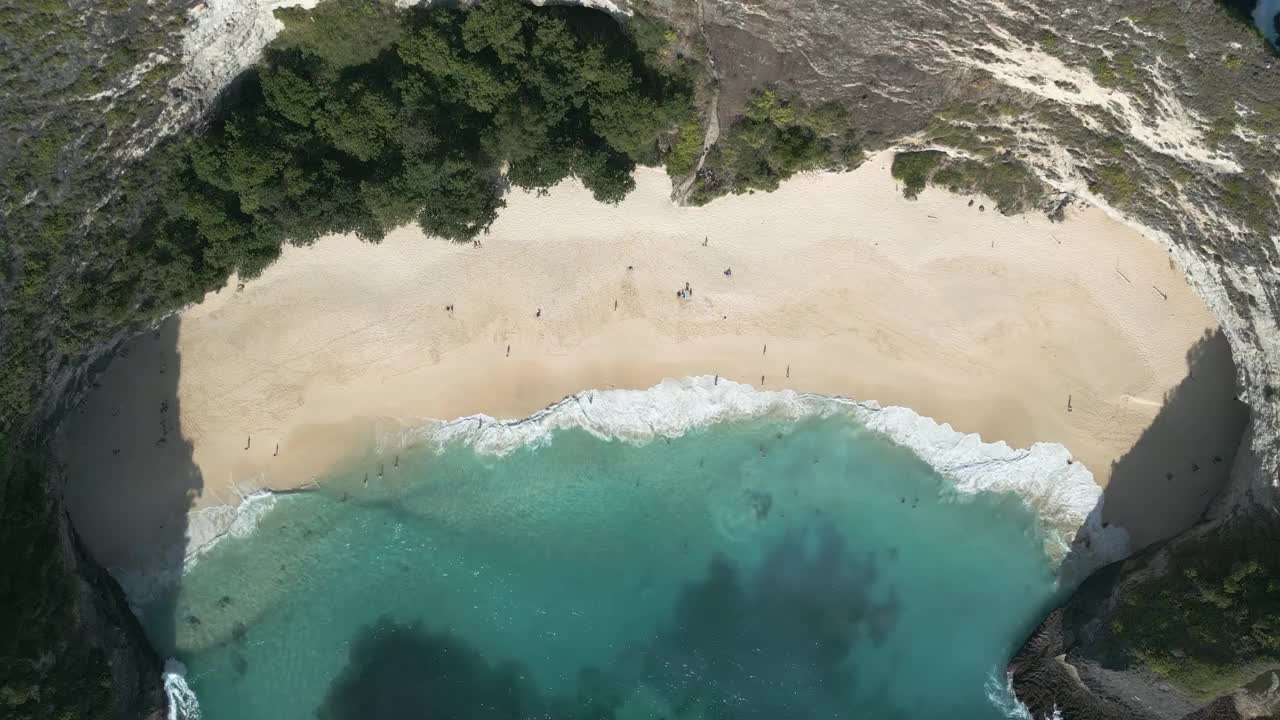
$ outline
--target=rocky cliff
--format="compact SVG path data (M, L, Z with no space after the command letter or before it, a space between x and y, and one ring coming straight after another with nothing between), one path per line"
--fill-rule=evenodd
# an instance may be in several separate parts
M1044 184L1035 203L1052 212L1073 201L1096 204L1166 246L1218 318L1232 348L1252 420L1228 487L1197 529L1096 575L1036 632L1011 667L1017 691L1039 717L1060 708L1064 717L1259 717L1276 712L1268 671L1277 651L1265 642L1271 617L1238 610L1280 594L1277 508L1280 458L1280 276L1276 272L1280 222L1280 58L1239 15L1253 3L1206 0L621 0L596 4L619 16L652 15L670 22L687 51L705 59L713 77L706 99L708 144L730 135L752 92L766 86L809 102L835 101L851 110L862 148L936 149L980 166L1015 168ZM5 576L3 607L14 609L2 660L0 706L36 718L60 706L86 717L143 717L159 708L159 671L113 583L81 554L60 507L56 469L42 467L43 447L30 441L95 355L110 349L122 328L174 309L151 297L122 299L119 312L80 320L73 335L51 311L74 304L69 279L92 273L103 250L83 243L85 227L105 222L122 168L152 150L166 134L193 124L281 27L269 14L281 0L216 0L139 5L71 1L0 4L0 42L17 85L8 88L0 160L5 166L3 237L6 272L0 276L0 338L6 375L0 402L4 503L0 548L40 570L34 577ZM1163 597L1163 612L1200 635L1169 633L1134 623L1133 597ZM48 261L24 237L50 227L64 231ZM1240 636L1217 638L1204 617L1234 617L1217 628ZM714 154L709 154L698 179L714 183ZM108 220L128 230L131 217L124 211Z
M766 86L814 104L834 100L852 111L862 148L936 149L976 166L1015 167L1043 183L1035 203L1052 213L1075 201L1098 205L1166 247L1221 322L1238 366L1240 397L1251 407L1251 422L1228 486L1197 529L1097 575L1038 630L1011 668L1016 689L1037 716L1060 710L1065 717L1252 717L1275 711L1264 658L1275 659L1277 648L1254 638L1191 638L1164 625L1149 629L1133 621L1132 598L1155 592L1166 599L1159 612L1187 626L1248 605L1255 611L1204 632L1270 632L1264 600L1280 572L1277 521L1280 401L1275 395L1280 361L1277 189L1280 185L1280 58L1245 19L1253 4L1196 0L1037 2L1022 0L794 0L768 3L737 0L623 0L593 4L622 17L634 14L660 17L674 26L688 52L703 56L711 71L707 145L728 136L754 91ZM192 98L207 99L255 57L253 41L216 70L184 85ZM270 3L232 2L221 7L257 19L237 25L256 41ZM1197 601L1226 585L1237 593L1218 604ZM702 164L701 179L714 183L714 148ZM1207 558L1223 572L1204 567L1194 584L1182 580ZM1205 701L1256 676L1249 689ZM997 180L979 187L990 195L1007 191Z
M930 148L990 165L1012 163L1031 169L1049 189L1041 204L1052 211L1064 202L1088 202L1135 226L1169 250L1221 323L1237 362L1240 396L1251 408L1251 422L1227 487L1195 529L1096 575L1038 629L1011 667L1014 688L1036 717L1096 718L1268 717L1280 712L1280 645L1280 514L1280 398L1276 398L1280 355L1277 192L1280 182L1280 59L1254 28L1240 21L1240 3L1188 0L1049 3L1018 0L933 0L764 3L711 0L699 3L632 3L635 10L661 13L704 41L719 78L718 117L722 134L753 87L768 82L813 101L835 99L852 108L867 147Z

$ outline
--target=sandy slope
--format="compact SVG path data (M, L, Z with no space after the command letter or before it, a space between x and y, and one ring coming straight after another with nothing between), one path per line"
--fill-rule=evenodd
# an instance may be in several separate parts
M962 430L1020 446L1039 440L1062 442L1104 482L1161 409L1166 393L1188 377L1187 352L1215 323L1163 249L1095 210L1076 211L1061 225L1037 216L1006 218L946 192L928 191L917 201L904 201L888 174L885 154L850 174L800 177L773 194L727 198L702 209L673 207L665 175L641 171L637 190L619 207L602 206L572 182L543 197L515 193L481 247L452 245L404 228L373 247L349 237L328 237L310 248L292 248L260 278L237 290L234 284L183 314L176 332L177 366L158 378L156 339L141 338L138 351L114 363L65 432L73 511L92 547L109 564L126 563L160 522L173 522L173 506L105 513L100 508L172 482L188 451L196 462L183 479L197 508L236 501L238 489L303 485L372 435L374 418L447 418L475 413L518 418L582 388L648 387L666 377L713 374L771 388L789 387L907 406ZM1171 434L1159 454L1173 468L1204 462L1201 483L1226 466L1206 459L1234 448L1235 438L1208 428ZM138 389L175 382L165 431L186 440L156 446L157 401ZM1131 527L1139 542L1165 532L1157 516L1150 527ZM1230 360L1208 369L1219 383L1230 392ZM1143 495L1123 520L1141 526ZM1162 501L1179 507L1185 499L1166 491ZM692 299L675 296L689 282Z

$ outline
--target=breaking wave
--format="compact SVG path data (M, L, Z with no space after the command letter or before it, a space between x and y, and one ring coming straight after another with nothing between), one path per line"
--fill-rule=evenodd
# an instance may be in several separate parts
M170 657L165 663L162 678L163 687L168 707L167 716L168 720L201 720L201 710L195 694L187 684L185 679L186 669L182 662Z
M978 434L964 434L906 408L817 394L782 391L759 391L750 386L710 376L665 381L647 390L593 390L574 394L529 417L509 422L480 414L447 422L429 421L382 438L382 447L464 443L481 454L504 455L521 447L549 442L555 431L577 427L600 439L643 443L654 439L678 437L692 430L725 421L769 416L788 420L844 414L919 456L948 479L958 500L983 492L1014 493L1040 518L1045 528L1045 551L1056 564L1071 556L1072 576L1128 556L1129 536L1121 527L1102 525L1102 492L1089 470L1061 444L1040 442L1018 450L1003 442L985 443Z

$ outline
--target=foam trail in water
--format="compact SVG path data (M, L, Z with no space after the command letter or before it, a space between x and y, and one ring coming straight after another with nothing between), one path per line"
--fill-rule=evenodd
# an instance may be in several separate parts
M167 720L201 720L201 713L199 704L195 695L185 681L186 667L179 661L170 657L165 663L162 676L163 686L168 706Z
M985 686L987 697L994 707L1000 711L1011 720L1063 720L1060 710L1055 707L1052 715L1036 719L1027 706L1017 699L1012 682L1012 673L1007 673L1003 685L998 679L998 672L993 670L989 676Z
M238 506L214 506L189 513L187 517L187 539L184 545L154 548L148 561L128 570L113 569L112 573L120 584L136 614L141 614L140 609L157 597L176 588L183 572L192 567L200 555L212 548L225 537L241 537L250 534L257 526L259 519L273 508L278 497L269 491L262 490L244 496Z
M259 490L242 498L238 506L216 506L203 509L189 514L188 531L185 556L188 566L201 554L212 548L225 537L242 537L251 533L257 526L259 520L275 506L277 495L267 490Z
M791 420L845 414L915 453L949 479L958 500L983 492L1016 493L1040 518L1046 530L1045 551L1057 563L1072 555L1072 571L1086 571L1125 557L1130 549L1127 532L1117 526L1103 527L1101 520L1102 494L1090 471L1058 443L1037 443L1026 449L1012 449L1004 442L984 443L978 434L964 434L904 407L881 407L878 403L789 391L758 391L747 385L707 376L667 381L647 390L586 391L569 397L525 419L505 422L481 414L449 422L427 422L417 428L403 431L395 441L401 445L423 443L439 446L463 442L482 454L504 455L520 447L548 442L555 431L577 427L601 439L640 442L677 436L721 421L768 416Z

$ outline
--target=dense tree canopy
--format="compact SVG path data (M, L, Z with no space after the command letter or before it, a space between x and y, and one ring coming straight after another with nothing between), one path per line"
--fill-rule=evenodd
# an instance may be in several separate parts
M284 241L309 242L327 233L352 232L375 242L393 228L415 221L426 233L453 240L471 239L494 222L508 185L542 191L569 176L578 178L602 202L619 202L634 186L631 174L637 164L663 161L659 141L696 114L690 71L640 51L632 37L607 15L578 9L529 7L515 0L490 0L466 10L439 7L417 12L390 12L356 0L330 0L315 20L285 31L256 73L244 81L234 106L205 134L177 152L181 179L148 224L157 266L175 276L174 295L216 287L233 270L250 277L269 265Z

